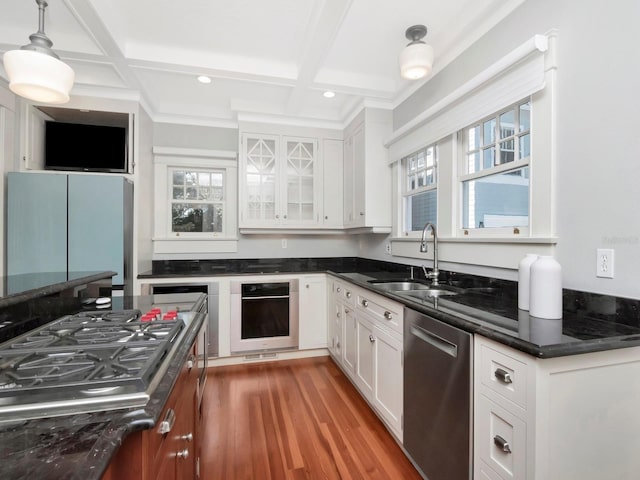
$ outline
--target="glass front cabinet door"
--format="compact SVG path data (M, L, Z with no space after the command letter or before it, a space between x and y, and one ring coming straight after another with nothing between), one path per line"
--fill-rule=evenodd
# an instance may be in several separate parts
M256 134L242 134L241 139L241 166L242 172L240 190L242 208L240 228L302 227L316 225L319 221L317 194L318 190L316 185L319 177L318 166L318 146L316 139Z

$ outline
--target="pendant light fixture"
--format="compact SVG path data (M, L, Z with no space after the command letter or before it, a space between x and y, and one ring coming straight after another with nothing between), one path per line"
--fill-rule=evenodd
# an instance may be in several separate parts
M48 5L45 0L35 0L39 9L39 24L38 31L29 36L31 43L23 46L19 49L6 52L3 57L4 67L9 78L9 87L15 94L33 101L52 104L61 104L69 101L69 93L74 83L74 72L68 65L61 61L51 48L53 44L44 31L44 19L45 9Z
M400 55L400 64L401 76L406 79L413 80L423 78L431 73L434 55L433 48L421 40L427 33L427 28L423 25L415 25L408 28L405 35L411 41L402 51Z

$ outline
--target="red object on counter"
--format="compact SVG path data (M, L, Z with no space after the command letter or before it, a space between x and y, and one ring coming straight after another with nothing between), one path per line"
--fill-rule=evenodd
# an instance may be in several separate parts
M150 313L145 313L147 314L142 315L139 321L146 322L152 321L156 319L156 317L155 315Z

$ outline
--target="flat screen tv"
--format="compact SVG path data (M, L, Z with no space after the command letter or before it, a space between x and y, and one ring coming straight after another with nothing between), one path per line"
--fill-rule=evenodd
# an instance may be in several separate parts
M45 124L45 168L53 170L64 170L123 173L127 173L127 129L122 127L80 124L48 121Z

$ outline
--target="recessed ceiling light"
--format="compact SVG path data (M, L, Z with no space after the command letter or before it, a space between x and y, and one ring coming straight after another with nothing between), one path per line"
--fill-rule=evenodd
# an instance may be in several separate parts
M211 79L211 78L205 75L201 75L197 77L197 80L201 83L206 84L210 84L212 80Z
M335 97L335 92L331 91L325 91L323 94L324 97L327 98L331 98Z

